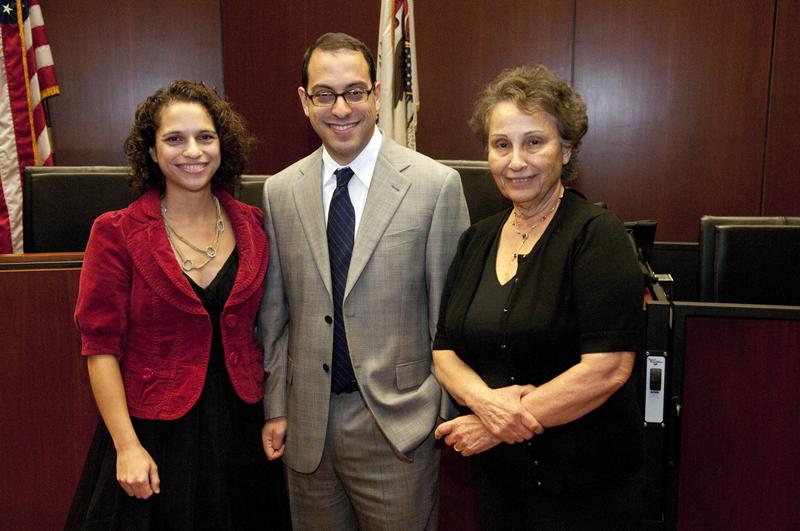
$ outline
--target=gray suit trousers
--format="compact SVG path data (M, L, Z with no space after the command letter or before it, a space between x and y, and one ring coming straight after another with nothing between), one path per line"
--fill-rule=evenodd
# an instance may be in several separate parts
M286 468L293 526L297 530L344 531L349 530L382 531L436 530L438 514L438 473L440 452L435 447L432 433L413 453L413 461L395 453L381 432L358 392L331 396L331 406L322 460L318 469L308 475Z

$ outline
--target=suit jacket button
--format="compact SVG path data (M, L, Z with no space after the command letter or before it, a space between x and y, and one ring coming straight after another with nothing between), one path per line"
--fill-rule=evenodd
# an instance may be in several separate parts
M148 367L143 370L141 376L143 381L147 382L148 381L152 380L154 376L154 370Z
M328 324L332 324L333 320L331 316L330 315L326 315L324 318L325 322Z
M234 314L230 314L226 316L224 320L225 324L228 328L233 328L237 325L238 321L238 317Z
M329 367L327 363L323 363L322 367L324 372L327 373L329 372Z

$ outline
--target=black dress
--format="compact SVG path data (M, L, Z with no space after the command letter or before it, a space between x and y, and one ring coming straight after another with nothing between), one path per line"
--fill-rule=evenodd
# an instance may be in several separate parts
M638 351L643 287L640 271L622 223L607 211L588 203L572 190L567 190L551 223L529 254L518 258L517 275L501 286L495 268L500 231L511 210L490 217L469 228L461 238L444 290L435 349L452 350L493 389L516 384L543 385L579 362L582 353ZM482 529L627 529L638 517L643 460L642 421L630 380L597 409L567 424L548 428L543 434L521 444L502 444L469 459L475 473L478 508Z
M211 318L213 329L210 361L202 394L190 411L181 418L169 421L132 418L133 425L140 442L156 462L161 482L161 492L143 500L128 496L116 481L116 453L112 439L102 420L98 425L66 524L64 529L99 530L214 530L289 529L288 506L282 469L278 463L268 463L262 448L260 432L264 420L261 403L247 404L238 397L232 385L225 366L220 330L219 317L238 273L238 254L235 249L214 280L204 290L187 277Z

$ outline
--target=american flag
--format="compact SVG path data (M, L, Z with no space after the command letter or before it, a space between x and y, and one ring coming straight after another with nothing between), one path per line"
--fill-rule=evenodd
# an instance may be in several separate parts
M381 109L379 113L379 125L383 131L399 143L412 149L416 149L417 114L419 110L419 95L415 44L413 0L382 0L380 20L378 63L378 79L381 84Z
M53 165L51 145L47 128L43 100L59 93L52 57L45 30L41 9L38 0L0 0L0 34L2 38L2 56L0 60L0 178L2 185L0 192L0 253L22 252L23 247L22 220L22 176L25 167L31 165Z

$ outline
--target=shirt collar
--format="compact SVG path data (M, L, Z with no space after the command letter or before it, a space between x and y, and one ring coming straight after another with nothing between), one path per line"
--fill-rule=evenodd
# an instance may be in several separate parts
M369 142L353 161L346 165L353 170L354 176L368 188L370 185L382 141L382 135L377 125ZM333 173L339 168L344 167L335 161L323 145L322 152L323 169L322 178L323 186L330 180L335 179Z

